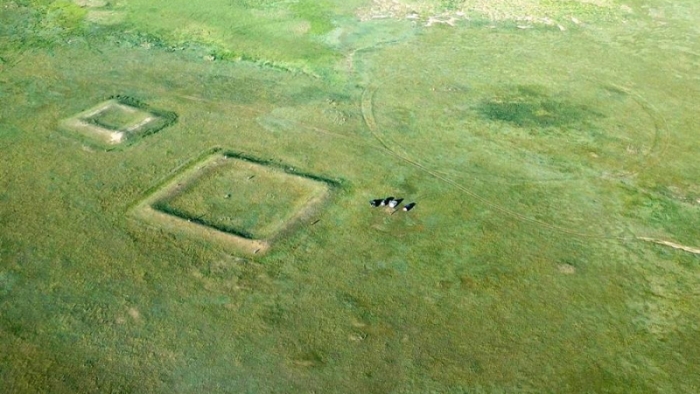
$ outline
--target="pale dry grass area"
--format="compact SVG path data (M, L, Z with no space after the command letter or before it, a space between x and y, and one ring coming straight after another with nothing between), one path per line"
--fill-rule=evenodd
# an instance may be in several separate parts
M108 2L105 0L74 0L74 4L75 3L79 6L89 8L97 8L106 6Z
M73 0L75 4L83 8L87 9L87 13L84 19L89 22L100 25L116 25L122 23L125 19L126 13L122 11L118 11L111 9L103 9L108 6L115 7L119 7L123 5L119 2L109 2L105 0Z
M638 239L648 242L652 242L653 243L670 247L675 249L682 250L686 252L700 255L700 248L693 247L679 244L674 242L663 240L647 237L638 237Z
M567 8L556 2L544 2L537 0L466 0L460 4L454 5L448 8L437 2L433 2L409 0L374 0L370 6L358 9L357 16L363 21L375 19L406 19L419 21L428 26L435 24L443 24L454 25L456 21L474 19L489 20L493 22L515 22L533 24L556 25L563 26L559 23L565 21L580 24L585 19L584 15L597 14L604 14L610 16L631 11L629 6L617 6L610 0L580 0L567 2Z
M126 15L124 12L108 10L89 10L86 16L86 20L89 22L102 25L116 25L123 22L125 19Z

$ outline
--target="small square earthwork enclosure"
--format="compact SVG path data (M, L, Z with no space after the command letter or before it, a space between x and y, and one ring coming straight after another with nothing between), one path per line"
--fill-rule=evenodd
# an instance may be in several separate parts
M112 146L133 141L141 137L157 132L175 122L177 117L174 113L152 109L138 100L124 96L116 96L89 109L62 121L60 125L63 129L103 146Z
M171 231L201 237L247 253L262 253L269 249L271 243L292 228L298 222L315 212L327 197L334 182L317 177L299 173L290 169L232 153L216 152L177 175L135 207L133 213L141 219Z

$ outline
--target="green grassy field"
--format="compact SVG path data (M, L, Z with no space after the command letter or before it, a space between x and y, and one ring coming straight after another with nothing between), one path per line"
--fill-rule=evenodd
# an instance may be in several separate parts
M196 162L167 182L133 208L134 215L160 227L177 229L189 228L190 235L201 236L202 225L210 231L223 233L216 238L230 239L233 247L242 246L238 252L258 254L261 248L267 249L270 243L293 230L298 221L315 214L329 196L330 188L337 182L301 173L290 167L285 168L277 163L246 157L230 152L221 153L218 147L203 153L206 157L200 162ZM235 236L226 238L226 234Z
M114 149L115 144L124 146L133 143L137 139L154 133L177 121L177 115L171 112L150 109L148 106L132 98L117 96L60 122L59 128L72 136L84 139L86 144L95 146L99 149Z
M697 104L700 61L700 5L688 0L504 1L297 1L273 0L201 1L0 0L0 391L9 393L62 392L401 393L697 393L700 389L700 250L700 178ZM239 254L206 237L138 219L131 210L199 160L215 146L336 182L330 199L277 238L265 255ZM268 236L303 202L316 191L276 172L226 170L167 203L216 223ZM128 97L173 116L164 128L112 149L63 130L61 122L116 96ZM414 211L393 213L369 206L368 200L391 195L418 202ZM138 120L121 111L100 115L97 123L114 128ZM264 188L233 189L252 179L267 177ZM265 202L238 213L246 197Z

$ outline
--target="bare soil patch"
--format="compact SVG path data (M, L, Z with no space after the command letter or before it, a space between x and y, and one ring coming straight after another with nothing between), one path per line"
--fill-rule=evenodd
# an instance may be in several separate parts
M565 264L559 264L557 268L560 273L567 275L571 275L575 273L577 269L573 266L569 264L563 263Z

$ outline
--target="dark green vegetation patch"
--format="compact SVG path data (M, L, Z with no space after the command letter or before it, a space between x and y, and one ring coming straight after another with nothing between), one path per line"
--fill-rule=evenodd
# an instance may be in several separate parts
M603 115L586 106L574 103L565 98L553 97L547 94L542 88L535 86L517 86L513 91L502 96L483 100L478 108L478 112L484 117L490 120L507 122L520 127L557 127L561 128L572 127L589 123Z

